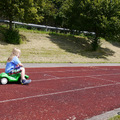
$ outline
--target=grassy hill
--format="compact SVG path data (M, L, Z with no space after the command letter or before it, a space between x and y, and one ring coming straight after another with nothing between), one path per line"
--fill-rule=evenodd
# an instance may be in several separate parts
M45 63L43 62L52 63L68 63L70 62L75 63L79 63L96 62L94 63L100 62L104 63L105 62L119 62L120 58L120 43L116 42L108 42L104 40L101 40L101 47L95 52L89 50L91 49L90 42L92 41L90 41L86 38L78 36L64 35L62 35L58 34L58 35L43 33L35 31L27 30L23 30L21 29L19 33L27 38L27 41L19 45L8 44L4 41L4 37L1 33L0 36L0 53L1 59L0 57L0 62L6 62L7 59L11 52L14 47L21 49L22 53L20 58L21 62L32 62Z

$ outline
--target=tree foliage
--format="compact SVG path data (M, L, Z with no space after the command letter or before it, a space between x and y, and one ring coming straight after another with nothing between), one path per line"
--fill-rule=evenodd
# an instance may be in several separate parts
M40 9L39 14L43 14L42 15L44 18L42 24L54 26L58 26L61 27L62 25L62 16L60 14L60 10L63 4L64 0L43 0L42 9Z
M36 22L40 22L40 21L43 17L39 15L38 16L38 11L39 7L37 5L37 1L35 0L1 0L0 3L0 12L1 10L0 14L1 16L9 20L10 22L9 26L11 26L8 28L12 29L12 21L15 20L20 20L26 22L33 22L31 23L35 22L38 23ZM43 0L39 0L41 1Z
M79 0L81 1L75 0L66 0L67 4L72 3L67 7L69 8L64 10L64 11L66 15L66 20L68 24L68 26L72 29L74 29L82 31L86 31L95 32L96 35L94 39L93 40L92 45L93 43L93 49L96 50L98 46L99 41L99 37L104 37L112 35L116 35L119 33L120 29L120 1L118 0Z
M74 30L84 31L95 32L95 37L92 41L93 49L96 50L98 46L99 42L99 37L109 38L110 37L116 36L116 37L120 35L120 0L1 0L0 3L0 15L5 18L9 20L10 20L10 29L12 29L12 20L14 20L32 23L42 24L60 27L65 27Z

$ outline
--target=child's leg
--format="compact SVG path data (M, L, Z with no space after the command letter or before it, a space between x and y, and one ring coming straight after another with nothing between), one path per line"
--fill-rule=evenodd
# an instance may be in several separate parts
M25 78L25 68L23 67L19 68L21 69L21 80L24 80Z
M32 81L30 80L26 80L25 77L25 68L23 67L21 67L21 84L24 84L25 85L30 83Z

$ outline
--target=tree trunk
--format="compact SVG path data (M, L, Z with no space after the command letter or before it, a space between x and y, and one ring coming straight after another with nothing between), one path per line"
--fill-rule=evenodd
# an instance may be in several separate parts
M12 30L12 20L8 20L10 21L9 24L9 30Z
M93 38L92 46L92 50L95 51L98 49L99 43L98 42L99 38L97 32L94 39Z

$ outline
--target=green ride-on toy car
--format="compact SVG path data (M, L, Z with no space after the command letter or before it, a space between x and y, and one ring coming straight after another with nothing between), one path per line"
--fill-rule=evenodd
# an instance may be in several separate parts
M20 82L21 78L21 73L14 74L12 75L8 75L8 74L3 72L3 73L0 74L0 84L4 85L8 83L14 82L18 83L22 83ZM25 78L28 79L30 77L27 75L25 75Z

